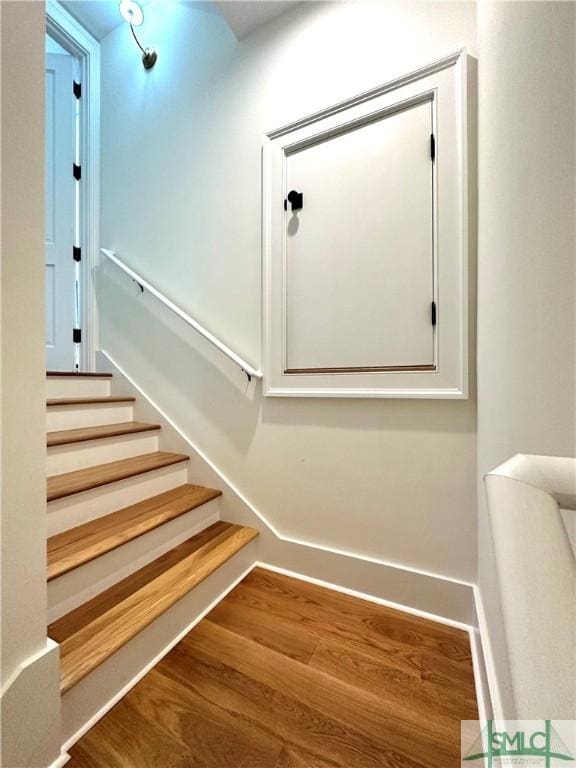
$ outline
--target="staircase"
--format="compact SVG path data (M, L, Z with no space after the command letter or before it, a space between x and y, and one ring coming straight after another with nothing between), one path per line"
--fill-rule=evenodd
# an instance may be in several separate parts
M160 450L162 435L160 425L133 420L134 397L111 395L112 375L91 373L47 372L48 635L60 645L61 687L63 698L64 741L70 738L133 682L143 669L161 655L198 616L256 560L251 544L258 534L255 529L220 521L220 491L189 483L189 456Z

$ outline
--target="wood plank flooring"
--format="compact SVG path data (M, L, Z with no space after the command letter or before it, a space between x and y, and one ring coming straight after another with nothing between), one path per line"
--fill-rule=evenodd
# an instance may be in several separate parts
M469 642L467 633L257 568L161 661L144 679L72 748L69 768L378 768L456 768L460 763L460 719L478 719Z

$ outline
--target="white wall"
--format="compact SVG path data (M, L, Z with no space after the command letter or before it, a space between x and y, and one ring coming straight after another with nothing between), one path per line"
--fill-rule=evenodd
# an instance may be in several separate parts
M1 148L2 176L1 326L2 340L1 376L2 458L2 530L4 542L2 562L2 586L3 644L2 662L3 676L15 669L22 660L45 645L45 590L38 589L38 579L45 583L45 540L42 536L45 519L45 439L38 427L45 419L44 386L44 346L38 333L28 333L31 328L44 326L43 305L43 220L44 210L43 165L44 38L33 38L38 20L43 24L43 8L38 4L22 5L22 11L16 1L2 5L1 72L2 141ZM31 36L31 44L20 52L21 39ZM30 593L30 603L21 598Z
M532 2L485 2L479 4L479 206L478 459L480 476L518 452L575 456L575 359L574 273L576 245L574 225L575 177L575 7L574 3ZM480 485L479 580L505 716L514 717L513 698L507 675L506 644L502 629L496 574L486 510L484 488Z
M127 27L116 28L102 43L102 246L113 249L144 276L251 362L260 363L261 250L260 201L260 146L263 132L388 80L464 46L474 53L476 32L475 5L462 3L307 3L239 42L209 4L161 3L147 11L141 37L159 50L156 68L145 73ZM242 375L137 293L112 267L101 274L102 346L195 442L278 529L292 536L466 580L475 579L476 495L475 452L475 402L427 401L279 400L246 395Z
M57 757L59 750L59 707L58 652L46 640L46 559L44 292L44 3L1 2L0 7L1 163L0 234L1 272L1 536L2 540L0 617L1 625L1 663L2 694L0 763L8 768L45 765Z

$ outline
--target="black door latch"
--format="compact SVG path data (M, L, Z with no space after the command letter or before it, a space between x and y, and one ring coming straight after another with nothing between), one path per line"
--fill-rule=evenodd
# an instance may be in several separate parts
M291 205L291 210L294 211L301 210L303 207L303 193L293 190L289 192L287 197L284 201L284 210L288 210L288 203L292 204Z

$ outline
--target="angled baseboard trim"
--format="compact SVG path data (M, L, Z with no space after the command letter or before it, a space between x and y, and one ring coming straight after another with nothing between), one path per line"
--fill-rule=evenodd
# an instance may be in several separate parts
M61 768L68 763L69 760L71 759L69 754L63 750L60 755L48 768Z
M296 579L353 597L417 617L464 631L470 631L473 627L469 624L453 620L444 616L435 614L406 605L337 584L283 568L266 562L258 561L254 567L260 568Z
M154 667L201 621L239 584L256 568L260 568L284 575L384 606L468 632L470 638L473 666L478 702L480 719L484 720L491 715L490 704L486 702L482 687L482 679L484 679L483 658L476 639L477 628L436 615L417 610L405 605L395 603L332 583L272 565L259 560L254 562L235 579L203 610L147 664L125 685L111 698L71 737L63 744L61 755L49 768L58 768L63 767L70 758L68 750L103 717Z
M276 567L281 568L361 593L466 626L475 625L474 584L377 558L299 539L281 532L266 517L195 443L131 377L109 353L102 351L99 355L99 369L115 372L114 387L123 394L137 394L141 409L139 418L153 418L162 424L164 439L171 440L169 447L174 450L178 448L192 454L195 459L190 463L191 481L211 487L219 487L225 492L222 501L222 513L226 520L258 528L260 532L259 552L262 560Z

